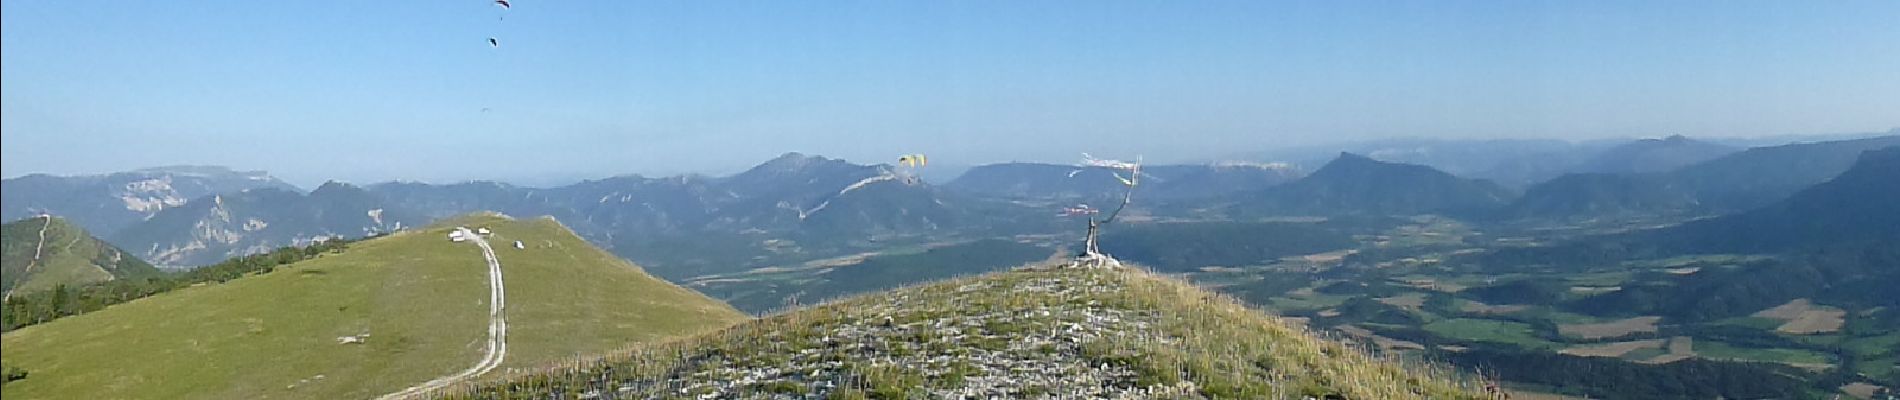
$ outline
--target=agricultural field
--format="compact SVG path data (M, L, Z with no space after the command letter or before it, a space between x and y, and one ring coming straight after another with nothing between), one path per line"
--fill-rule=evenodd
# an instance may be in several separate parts
M1892 312L1882 308L1855 309L1821 297L1795 297L1765 302L1756 295L1671 294L1674 287L1705 285L1710 290L1733 289L1736 285L1700 283L1718 279L1748 279L1753 270L1788 262L1771 256L1744 254L1669 255L1632 260L1551 264L1535 268L1487 267L1488 257L1502 249L1541 246L1623 228L1606 226L1559 228L1491 227L1435 218L1415 218L1402 225L1353 235L1358 247L1262 261L1253 267L1182 268L1190 279L1209 288L1231 294L1320 330L1331 330L1385 351L1446 355L1516 354L1601 360L1635 370L1666 368L1686 362L1711 363L1744 372L1809 377L1855 374L1851 379L1888 387L1900 382L1900 334ZM1841 393L1840 385L1812 390ZM1554 396L1564 395L1560 389L1541 388ZM1305 269L1266 266L1301 264ZM1672 372L1645 372L1662 377ZM1762 287L1780 287L1776 281Z
M1601 339L1622 337L1638 333L1652 333L1657 331L1657 323L1663 318L1652 316L1644 316L1606 322L1596 323L1558 325L1559 332L1566 336L1571 336L1586 339Z
M1817 306L1807 298L1793 300L1785 304L1761 311L1750 316L1775 320L1784 322L1774 329L1778 332L1792 334L1810 334L1836 332L1844 325L1846 312L1838 308L1825 306Z
M1639 350L1656 349L1662 349L1667 343L1667 339L1649 339L1633 341L1590 345L1581 345L1560 350L1560 354L1594 357L1610 357L1621 358Z
M1547 341L1532 334L1533 328L1529 325L1524 323L1486 319L1458 318L1434 322L1421 326L1425 330L1443 337L1456 338L1474 342L1484 342L1510 344L1528 348L1542 348L1555 347L1554 343Z

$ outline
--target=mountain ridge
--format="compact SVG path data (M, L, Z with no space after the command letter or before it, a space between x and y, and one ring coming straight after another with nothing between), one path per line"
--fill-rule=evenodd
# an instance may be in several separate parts
M69 176L35 174L0 180L0 219L10 221L41 213L51 213L71 220L87 230L108 236L127 226L140 222L165 209L181 206L192 199L215 194L262 188L299 191L295 186L271 176L263 171L239 171L219 166L167 166L104 174Z
M9 299L15 294L109 280L155 275L160 271L129 253L99 239L69 221L55 216L44 215L39 218L30 218L5 224L0 230L0 265L4 265L4 279L0 281L0 287Z
M1504 204L1513 194L1491 181L1466 179L1423 165L1384 162L1360 155L1342 152L1338 157L1306 177L1243 197L1240 204L1232 207L1241 215L1298 215L1371 214L1405 215L1434 212L1464 212L1490 209Z
M417 226L427 221L417 214L391 205L361 188L338 182L329 182L307 194L269 188L210 195L158 213L148 220L129 227L113 235L112 242L133 249L146 259L161 265L187 267L209 264L226 258L266 251L277 247L300 245L336 237L356 237L397 230L405 226Z

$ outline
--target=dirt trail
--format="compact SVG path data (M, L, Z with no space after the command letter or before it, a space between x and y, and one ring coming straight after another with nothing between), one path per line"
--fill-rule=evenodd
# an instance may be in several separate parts
M22 281L30 274L33 268L41 258L45 237L46 229L51 225L51 214L43 214L44 223L38 232L38 239L36 243L36 248L34 256L20 274ZM0 304L4 304L9 299L13 288L9 288L4 294L0 294ZM21 282L15 282L16 286Z
M506 354L506 335L507 327L504 310L505 302L505 288L501 267L492 249L485 239L473 232L466 229L459 229L463 236L468 238L481 248L489 270L490 296L490 305L488 335L484 357L475 365L461 372L441 377L392 393L379 397L378 400L404 399L446 387L455 383L490 372L501 364Z

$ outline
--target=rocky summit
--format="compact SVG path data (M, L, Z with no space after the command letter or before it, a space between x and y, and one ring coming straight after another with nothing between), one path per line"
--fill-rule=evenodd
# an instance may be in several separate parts
M1426 365L1408 365L1371 356L1179 281L1127 268L1093 269L1039 267L952 280L848 299L765 318L687 340L633 348L616 355L457 388L442 398L632 399L667 398L817 399L848 398L1366 398L1477 398L1472 385Z

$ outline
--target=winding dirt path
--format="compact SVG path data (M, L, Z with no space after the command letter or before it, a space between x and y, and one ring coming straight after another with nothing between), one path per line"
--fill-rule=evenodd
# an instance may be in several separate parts
M490 305L488 335L484 357L476 365L457 373L441 377L392 393L381 396L378 400L403 399L446 387L460 381L490 372L501 364L506 354L506 338L507 324L505 318L505 287L501 267L492 249L485 239L473 232L466 229L459 229L462 234L481 248L489 270L490 296Z
M44 223L38 232L38 239L34 256L20 274L22 280L14 283L16 286L24 281L24 277L28 276L34 267L41 258L43 247L45 240L45 232L50 225L52 216L49 214L44 214L40 216L44 219ZM9 288L4 294L0 294L0 304L4 304L9 299L13 288Z

